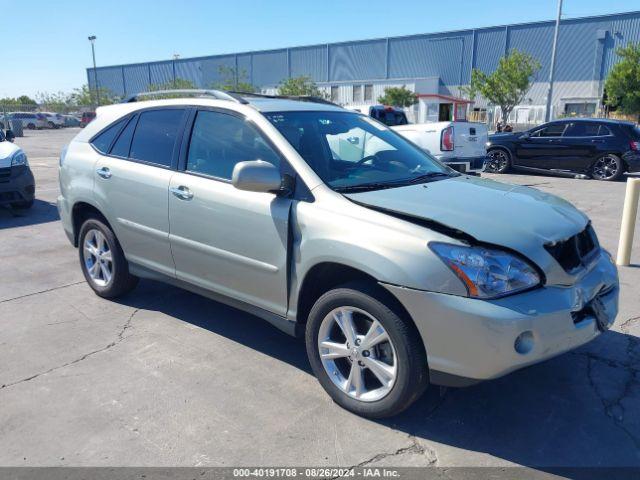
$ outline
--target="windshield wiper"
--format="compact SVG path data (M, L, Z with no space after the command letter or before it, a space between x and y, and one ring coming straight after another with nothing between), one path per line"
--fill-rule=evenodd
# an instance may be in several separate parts
M428 172L430 173L423 174L413 178L407 179L404 181L408 184L422 183L428 180L440 177L447 177L456 176L455 174L443 172Z
M390 182L375 182L349 186L334 187L334 190L341 193L350 193L368 191L392 188L420 183L424 183L435 178L457 176L455 173L435 172L428 172L430 173L423 174L419 176Z
M399 185L395 182L389 182L385 183L377 182L368 183L355 185L338 187L334 187L334 191L341 193L351 193L369 191L396 187Z

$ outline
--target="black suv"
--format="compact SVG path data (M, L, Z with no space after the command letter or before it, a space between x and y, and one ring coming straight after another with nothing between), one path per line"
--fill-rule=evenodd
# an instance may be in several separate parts
M512 168L536 171L542 170L560 172L567 172L590 175L594 179L611 181L619 179L625 172L640 172L640 128L632 123L605 119L567 119L547 123L525 132L513 133L502 133L491 135L487 144L487 149L490 160L486 170L503 173Z

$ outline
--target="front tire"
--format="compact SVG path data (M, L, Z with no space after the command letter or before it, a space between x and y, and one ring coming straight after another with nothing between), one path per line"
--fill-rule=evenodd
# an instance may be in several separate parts
M79 257L82 270L87 282L96 294L104 298L115 298L123 295L134 289L138 282L138 278L129 273L128 263L118 241L111 229L98 219L90 218L83 223L79 235Z
M593 179L603 181L615 181L621 178L625 170L625 165L621 158L613 154L606 154L599 157L594 163L591 170L591 175Z
M326 293L318 299L310 312L306 328L306 349L312 368L321 385L337 404L354 413L368 418L381 418L396 415L410 406L428 387L428 368L426 354L421 338L413 323L387 301L384 294L373 287L363 284L349 284Z
M34 199L33 199L26 201L18 202L11 204L12 208L24 210L32 208L34 204Z
M486 171L490 173L507 173L511 168L512 163L510 154L505 150L498 148L487 151L487 155L490 159L489 163L487 164Z

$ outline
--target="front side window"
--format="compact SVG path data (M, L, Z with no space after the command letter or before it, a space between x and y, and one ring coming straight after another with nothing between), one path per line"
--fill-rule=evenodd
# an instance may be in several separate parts
M555 123L553 124L549 124L539 129L534 131L531 136L534 137L558 137L562 136L565 129L567 125L566 123Z
M133 138L130 151L130 158L170 168L173 155L173 150L177 134L185 111L181 109L163 109L161 110L152 110L141 113Z
M235 166L238 162L260 160L271 163L277 167L280 167L280 157L265 140L255 127L243 119L233 115L210 111L198 111L192 131L187 160L187 171L230 180Z
M324 182L337 191L349 191L384 188L445 178L456 174L382 124L364 115L347 112L310 112L296 111L272 113L265 115L276 127Z

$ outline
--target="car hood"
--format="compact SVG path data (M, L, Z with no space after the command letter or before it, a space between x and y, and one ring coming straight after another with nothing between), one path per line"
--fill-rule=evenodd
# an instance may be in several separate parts
M350 199L365 206L433 222L463 232L478 241L505 247L516 251L535 261L544 270L560 267L544 249L544 244L565 239L583 230L589 221L587 217L568 202L560 198L529 187L508 184L474 177L460 176L444 180L396 188L345 195ZM563 270L556 272L560 283L570 282Z
M19 147L12 143L7 141L2 141L0 144L0 168L3 168L11 166L11 158L17 151L21 151Z

